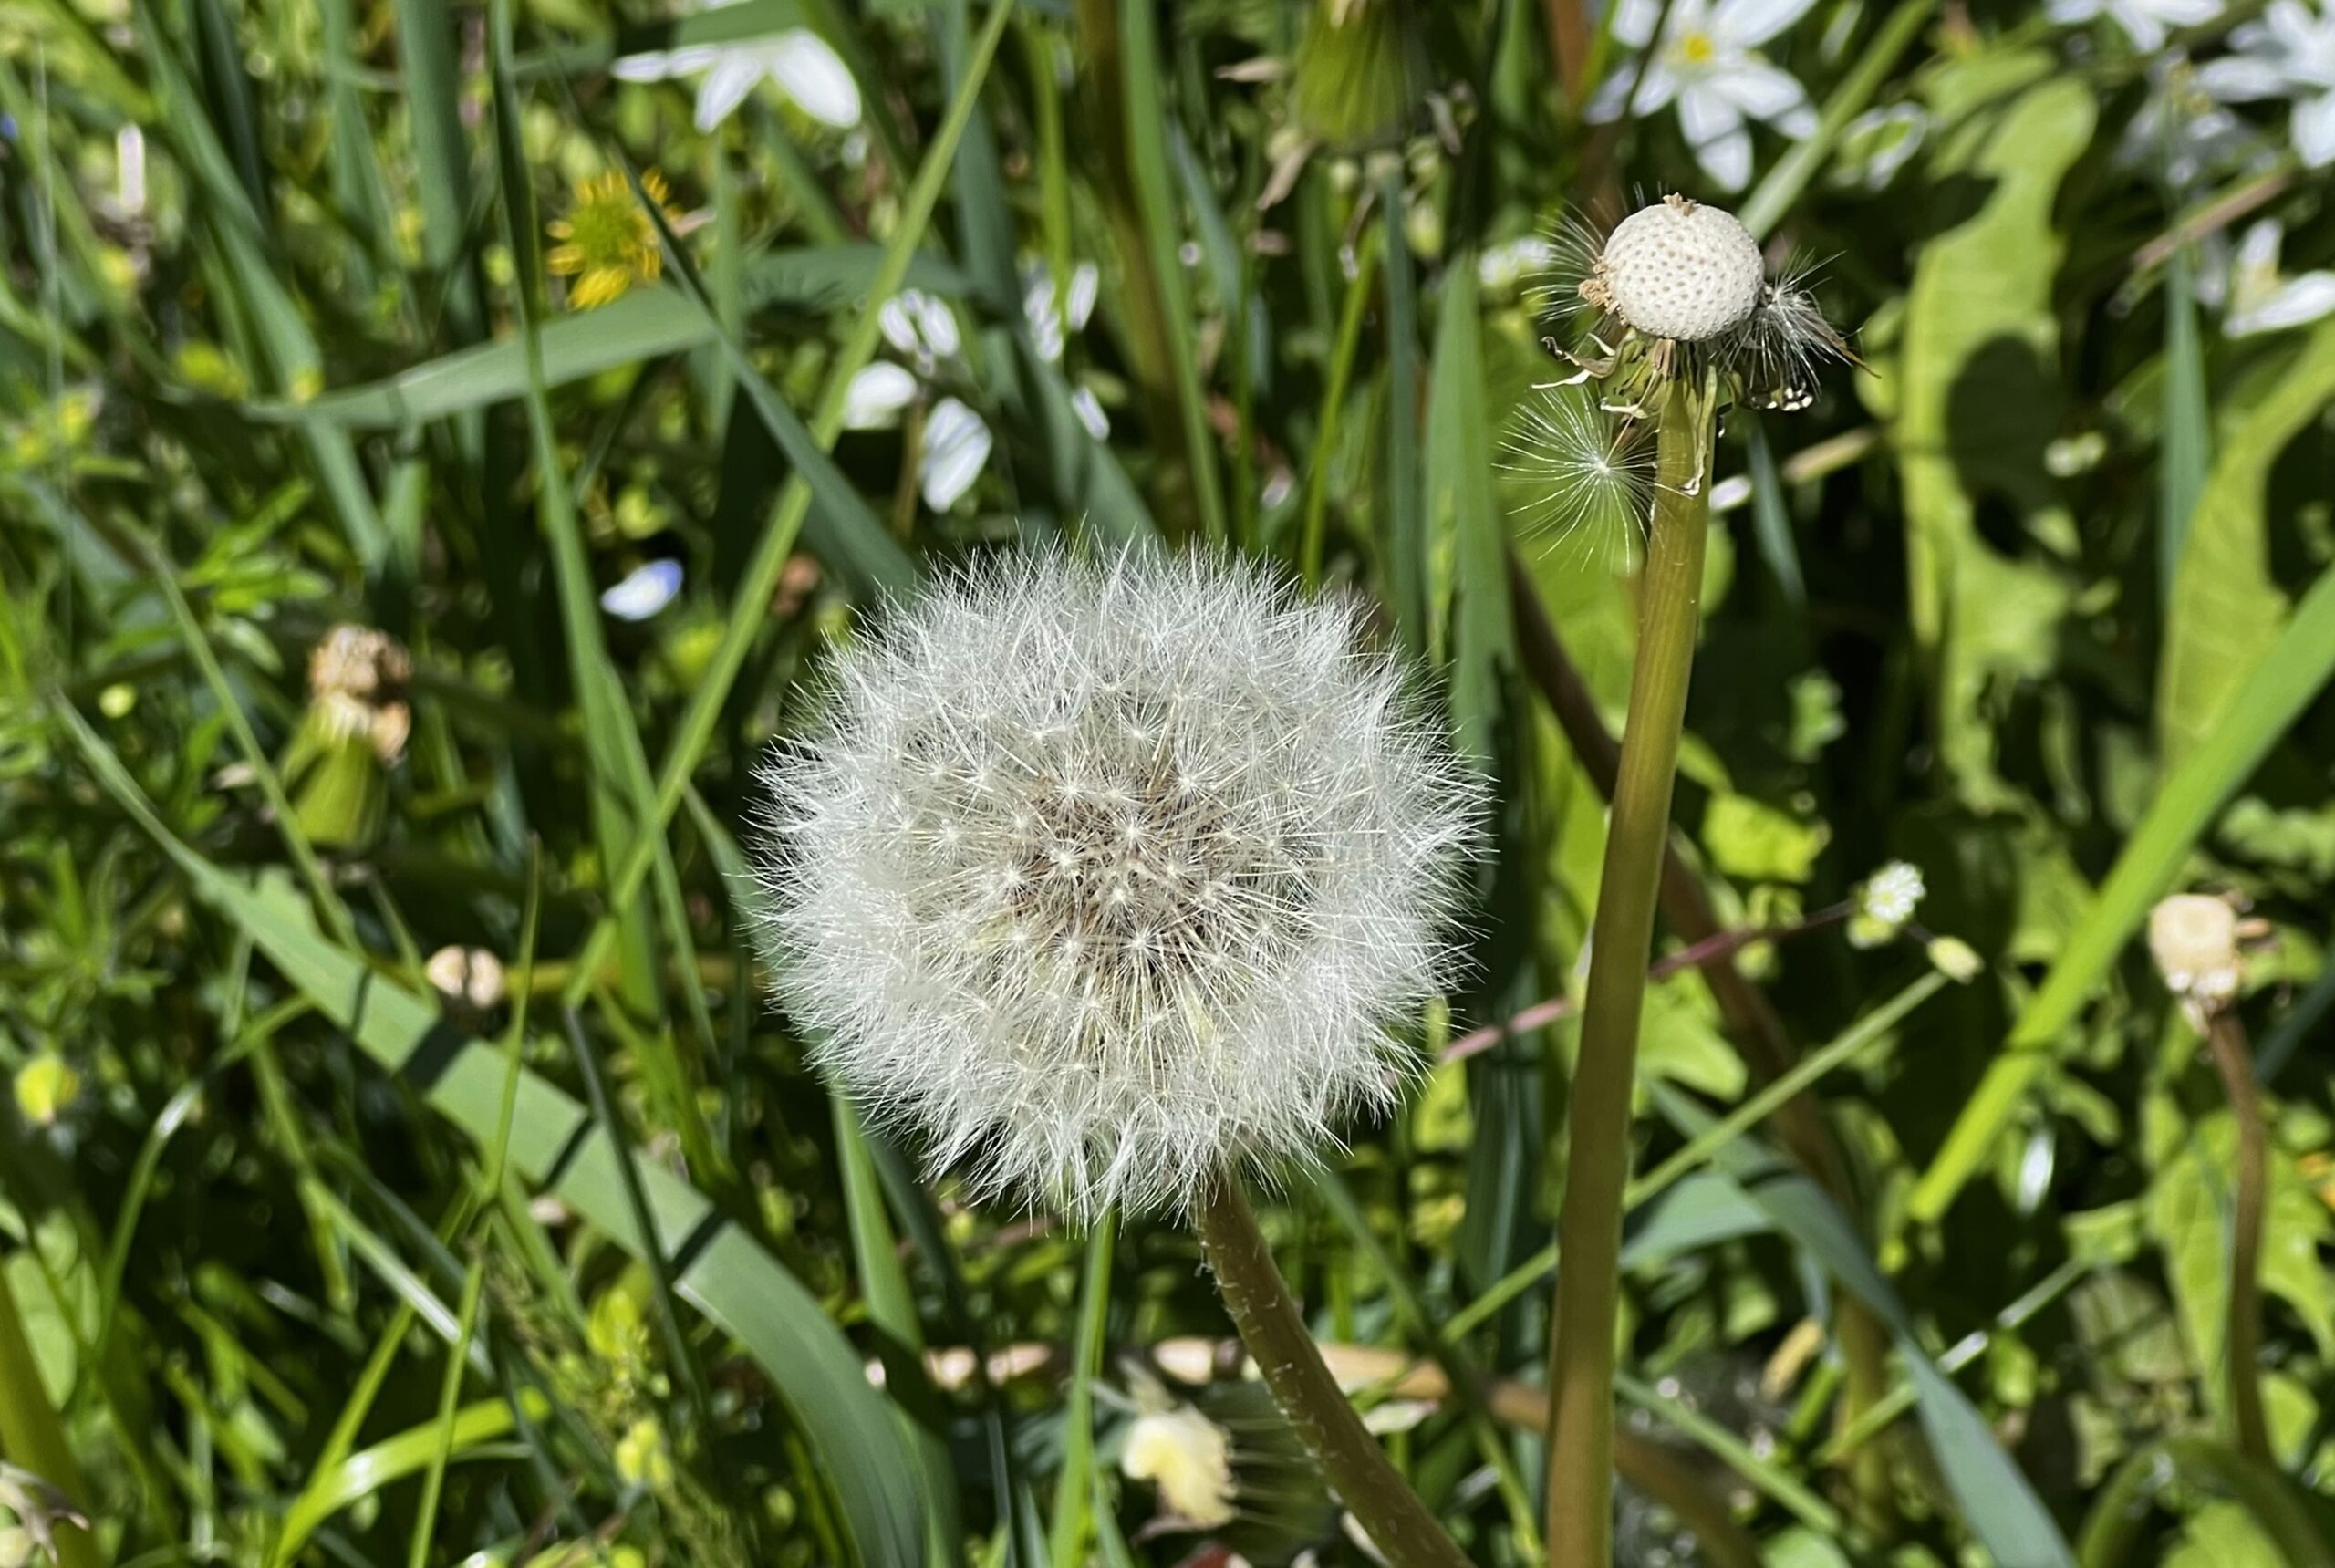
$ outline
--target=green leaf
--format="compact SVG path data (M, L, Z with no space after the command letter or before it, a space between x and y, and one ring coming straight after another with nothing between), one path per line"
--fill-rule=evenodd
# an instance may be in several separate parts
M2072 526L2042 462L2048 433L2057 423L2059 326L2051 293L2064 243L2051 226L2061 180L2088 149L2097 111L2091 86L2044 67L2044 78L2004 102L1985 102L1952 131L1933 170L1937 177L1965 180L1987 194L1977 213L1917 250L1896 369L1898 421L1894 440L1904 483L1912 628L1917 646L1934 665L1940 753L1967 798L1980 808L2010 804L1992 763L1997 735L1984 705L1996 684L2039 678L2052 670L2070 590L2056 571L2007 555L1979 534L1977 513L1982 496L2006 499L2040 536L2072 538ZM1942 73L1932 96L1943 104L2034 71L2032 57L1982 57Z
M2335 570L2316 580L2276 644L2256 668L2211 733L2174 767L2018 1022L1909 1199L1909 1212L1917 1220L1937 1220L1984 1162L2027 1094L2051 1061L2052 1052L2156 900L2169 890L2188 855L2222 808L2335 672Z
M677 1292L741 1343L770 1378L815 1453L867 1568L920 1564L924 1537L913 1461L887 1406L869 1385L859 1357L808 1292L746 1232L721 1216L702 1195L659 1166L641 1163L637 1171L659 1246L668 1259L689 1253L674 1282ZM415 1088L483 1147L501 1127L506 1064L496 1048L460 1033L432 1006L321 936L304 905L280 876L246 884L216 867L171 833L113 752L70 706L57 711L100 784L187 877L200 897L247 934L284 976L390 1073L426 1072ZM509 1147L510 1168L551 1188L580 1217L638 1256L649 1243L635 1223L618 1160L629 1157L617 1130L594 1125L575 1099L531 1071L520 1077Z
M2270 573L2271 521L2265 511L2271 470L2284 449L2335 399L2335 320L2318 327L2299 357L2265 395L2233 422L2190 521L2168 608L2165 640L2158 672L2157 720L2160 754L2169 762L2190 755L2228 711L2247 680L2277 641L2289 604Z

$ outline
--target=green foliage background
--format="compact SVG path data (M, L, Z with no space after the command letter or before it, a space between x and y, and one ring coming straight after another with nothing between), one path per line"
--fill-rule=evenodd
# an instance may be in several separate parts
M970 1563L1361 1560L1251 1386L1175 1386L1233 1432L1244 1511L1219 1532L1180 1528L1119 1464L1150 1350L1183 1376L1226 1328L1185 1233L1152 1221L1091 1237L972 1206L829 1099L756 991L742 892L752 765L825 649L930 571L1016 540L1242 549L1374 605L1442 679L1457 736L1498 784L1474 988L1421 1021L1423 1049L1577 988L1603 830L1593 718L1617 722L1632 650L1631 585L1593 553L1520 524L1542 500L1503 441L1553 368L1520 240L1643 189L1712 196L1670 119L1585 124L1565 24L1581 21L1594 70L1628 67L1593 15L1569 5L1022 4L753 0L681 19L601 0L4 0L0 16L0 1508L37 1525L63 1491L98 1527L59 1535L64 1563ZM2008 5L1826 3L1774 45L1822 112L1738 208L1776 248L1830 259L1819 290L1872 368L1831 377L1810 412L1729 421L1677 824L1692 910L1746 932L1819 916L1893 857L1925 873L1921 921L1985 961L1964 985L1932 979L1920 935L1866 951L1830 926L1742 950L1740 982L1687 967L1650 995L1637 1204L1628 1248L1624 1560L1781 1564L2335 1562L2335 1179L2328 1035L2335 667L2335 323L2226 337L2195 287L2233 224L2276 213L2293 271L2335 244L2323 182L2277 145L2224 186L2171 187L2121 151L2151 98L2148 58ZM1372 1399L1416 1356L1469 1392L1390 1412L1396 1457L1479 1562L1535 1560L1536 1398L1571 1034L1561 1021L1438 1068L1403 1116L1275 1195L1268 1223L1323 1340L1376 1352ZM2231 1117L2136 938L2153 901L2176 887L2229 893L2261 922L2242 1006L2272 1108L2264 1373L2276 1464L2226 1443ZM810 27L856 76L865 119L844 136L767 89L706 134L681 84L617 81L612 59ZM580 314L545 271L545 227L609 171L670 182L660 278ZM311 650L339 623L380 628L411 650L401 755L332 732L306 680ZM908 286L946 304L960 331L897 429L846 431L845 389L887 347L876 307ZM1728 984L1803 1062L1841 1166L1820 1186L1788 1159ZM937 514L918 493L922 431L942 397L977 411L996 448L967 495ZM1849 1296L1880 1326L1895 1393L1845 1435L1836 1323ZM1090 263L1098 303L1052 355L1024 293ZM508 982L483 1008L442 998L424 966L449 945L495 954ZM681 593L644 621L604 614L600 594L650 561L680 563ZM1883 158L1863 112L1904 105L1926 129ZM2212 53L2246 5L2180 40Z

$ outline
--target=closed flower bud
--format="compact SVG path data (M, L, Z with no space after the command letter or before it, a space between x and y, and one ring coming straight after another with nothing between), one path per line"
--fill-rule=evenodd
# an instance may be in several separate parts
M1419 1063L1386 1035L1437 988L1450 964L1445 938L1480 794L1392 659L1365 649L1357 611L1301 598L1249 566L1129 554L1104 566L1046 554L1007 560L937 585L835 661L824 718L764 767L763 935L783 1004L812 1037L812 1058L879 1120L922 1130L936 1168L964 1164L978 1189L1094 1216L1108 1205L1181 1210L1226 1169L1316 1158L1347 1114L1385 1106Z
M2243 958L2238 947L2239 923L2236 910L2224 899L2205 895L2182 894L2166 897L2152 909L2148 929L2148 948L2167 988L2179 999L2209 1012L2235 998L2243 981Z

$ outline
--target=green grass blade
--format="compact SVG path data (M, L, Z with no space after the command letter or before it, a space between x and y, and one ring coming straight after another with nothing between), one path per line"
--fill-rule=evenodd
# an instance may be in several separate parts
M1406 198L1404 171L1396 164L1389 169L1379 188L1385 278L1385 332L1388 395L1386 444L1384 457L1385 491L1382 544L1388 593L1405 644L1416 653L1427 649L1428 628L1427 543L1421 474L1417 404L1417 283L1404 218Z
M837 1498L865 1568L902 1568L920 1562L923 1539L908 1452L884 1402L868 1385L859 1357L799 1282L683 1180L654 1166L638 1170L654 1242L669 1258L690 1250L675 1290L745 1347L790 1408ZM415 1085L441 1113L483 1144L497 1135L506 1066L494 1049L455 1033L455 1049L441 1056L451 1025L428 1003L321 937L281 879L249 884L225 874L171 834L110 748L70 706L58 705L57 716L103 789L180 868L201 898L249 935L277 970L388 1071L404 1072L419 1059L433 1063L431 1081ZM518 1083L510 1141L511 1168L532 1180L557 1177L551 1189L582 1218L638 1257L653 1241L638 1221L619 1168L616 1128L596 1123L566 1093L530 1072Z
M1792 144L1747 200L1738 215L1755 237L1765 239L1823 167L1848 124L1870 104L1936 8L1936 0L1898 0L1850 73L1827 99L1814 133Z
M741 582L720 641L702 670L660 767L647 832L661 836L706 749L751 647L765 623L772 597L812 500L809 483L799 472L788 480ZM824 452L840 431L848 384L872 356L880 333L877 310L899 289L945 182L955 139L972 114L981 83L1001 35L1004 16L994 13L977 45L975 58L981 69L971 74L950 108L904 203L901 221L867 293L865 306L829 378L814 419L814 438ZM579 1001L616 933L612 923L603 919L589 934L577 959L566 1002ZM651 846L638 842L610 886L610 904L617 908L633 896L649 868Z
M1101 1215L1087 1238L1072 1360L1064 1400L1064 1459L1057 1483L1048 1540L1048 1560L1054 1568L1079 1568L1086 1562L1095 1465L1093 1386L1099 1374L1107 1332L1114 1245L1118 1227L1116 1211Z

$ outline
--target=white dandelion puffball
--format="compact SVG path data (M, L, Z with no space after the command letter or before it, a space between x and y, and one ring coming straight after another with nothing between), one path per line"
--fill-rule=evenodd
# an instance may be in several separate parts
M1617 225L1606 241L1597 271L1612 309L1635 328L1654 337L1701 342L1722 336L1747 322L1759 304L1765 281L1764 259L1756 240L1732 213L1674 195L1637 211Z
M1093 1217L1106 1206L1184 1210L1226 1169L1316 1158L1347 1113L1386 1106L1418 1062L1386 1034L1438 987L1454 956L1447 940L1481 788L1448 750L1399 663L1363 647L1358 612L1302 598L1253 566L1131 553L1102 565L1039 553L1004 558L934 586L835 660L822 719L764 766L763 936L782 1005L811 1033L813 1059L880 1122L921 1130L935 1169L963 1164L978 1189Z

